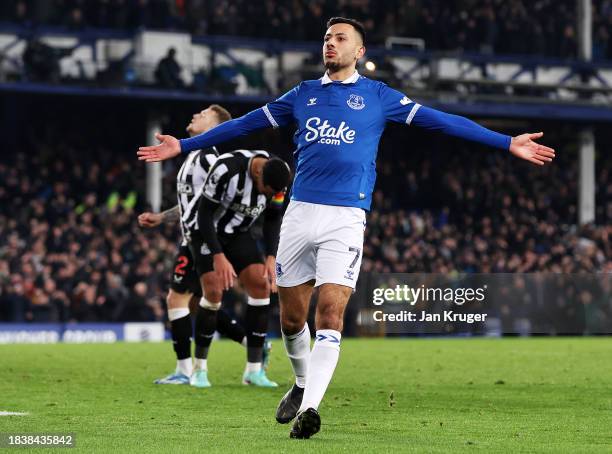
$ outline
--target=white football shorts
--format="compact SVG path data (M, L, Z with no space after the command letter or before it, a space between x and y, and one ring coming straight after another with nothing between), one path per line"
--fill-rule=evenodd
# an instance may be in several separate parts
M276 263L277 285L281 287L292 287L315 279L315 287L326 283L333 283L355 288L361 264L366 219L365 211L359 208L324 205L291 200L282 221Z

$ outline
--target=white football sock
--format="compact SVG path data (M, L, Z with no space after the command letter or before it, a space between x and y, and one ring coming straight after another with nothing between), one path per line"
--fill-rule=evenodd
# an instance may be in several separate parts
M241 344L242 346L247 347L247 336L244 336L243 340L242 338Z
M245 373L258 372L261 370L262 364L261 362L247 362L246 364Z
M207 371L207 359L196 358L195 361L195 369L198 370L202 370Z
M323 397L330 382L338 361L340 347L341 333L335 330L325 329L321 330L317 330L314 345L310 357L303 399L298 413L310 408L317 409Z
M308 364L310 353L310 343L311 339L308 325L307 322L299 333L291 335L286 335L282 333L283 340L286 348L287 354L290 360L296 379L297 386L304 388L306 380L306 375L308 368Z
M191 376L192 374L193 367L191 358L187 358L185 359L177 360L177 370L187 376Z

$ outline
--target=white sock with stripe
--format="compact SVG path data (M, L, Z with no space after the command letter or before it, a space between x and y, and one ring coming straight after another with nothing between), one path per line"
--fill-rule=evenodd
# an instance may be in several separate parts
M294 373L297 386L304 388L306 380L306 375L308 367L308 363L310 354L310 345L311 339L310 332L307 322L299 333L291 335L286 335L282 333L283 340L286 348L287 354L290 360Z
M339 356L341 333L335 330L325 329L317 330L314 345L310 357L306 379L306 384L303 399L298 413L310 408L317 409L321 402L333 375Z

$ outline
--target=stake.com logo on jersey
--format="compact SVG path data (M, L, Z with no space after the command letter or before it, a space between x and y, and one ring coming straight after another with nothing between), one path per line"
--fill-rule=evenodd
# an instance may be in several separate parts
M305 136L306 141L311 142L318 140L318 143L332 145L341 145L341 141L347 144L351 144L354 143L355 137L355 130L349 128L349 127L343 120L338 127L331 126L327 120L322 121L319 117L311 117L306 121L305 128L309 131Z

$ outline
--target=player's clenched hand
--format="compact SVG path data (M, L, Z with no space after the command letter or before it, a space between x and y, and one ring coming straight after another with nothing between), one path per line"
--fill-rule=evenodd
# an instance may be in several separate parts
M276 273L275 269L276 263L274 256L267 256L264 266L264 272L263 276L270 284L270 289L272 293L277 293L276 277Z
M151 146L139 147L137 154L139 160L143 160L147 162L157 162L173 158L179 155L181 151L179 140L172 136L168 135L164 135L157 133L155 136L160 143L157 145Z
M213 262L215 272L216 272L221 280L222 285L224 290L227 290L233 286L233 279L237 276L233 267L231 263L227 259L223 253L219 253L214 255Z
M520 135L512 138L509 150L512 154L519 158L523 159L538 165L543 165L547 162L551 162L555 156L555 150L546 146L538 144L534 140L542 137L544 132L539 132L537 133L529 133Z
M138 215L138 222L140 227L147 228L152 228L157 226L161 224L162 220L162 215L159 213L146 212Z

